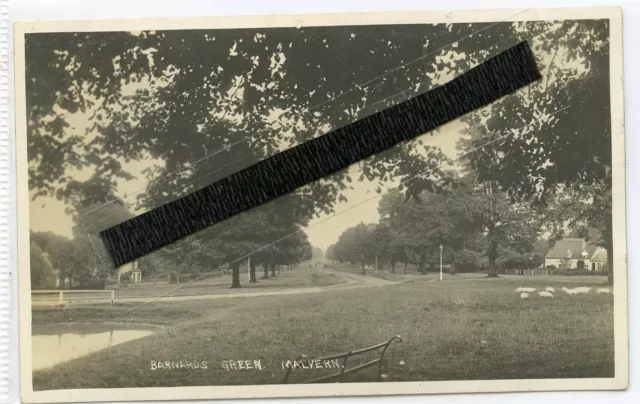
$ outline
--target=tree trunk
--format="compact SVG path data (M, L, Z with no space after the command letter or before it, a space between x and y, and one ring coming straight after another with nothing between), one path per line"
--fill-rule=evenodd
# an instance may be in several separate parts
M424 275L426 274L425 265L425 257L424 253L421 253L419 259L419 264L418 262L419 268L419 270L422 275Z
M263 263L263 275L262 279L269 279L269 268L270 264L268 261L267 263Z
M59 289L65 289L66 279L66 275L65 271L61 270L59 270ZM119 279L118 282L119 284Z
M364 261L362 261L361 264L361 271L362 275L366 275L366 270Z
M272 277L276 277L276 264L272 263L271 266L271 275Z
M607 251L607 271L608 283L612 285L613 285L614 276L613 269L614 271L613 262L613 249L610 243L609 242L606 249Z
M497 247L496 243L492 241L489 250L488 254L489 264L489 270L488 277L498 277L496 262L497 254Z
M404 274L407 274L407 263L405 260L404 265Z
M393 260L391 260L391 273L395 273L395 268L396 262Z
M232 265L232 283L231 288L239 288L241 287L240 280L240 262L234 262Z
M250 283L258 283L256 277L256 266L255 261L252 260L250 263Z

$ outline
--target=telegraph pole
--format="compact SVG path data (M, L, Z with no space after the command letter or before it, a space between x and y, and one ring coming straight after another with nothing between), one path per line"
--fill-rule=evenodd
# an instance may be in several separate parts
M439 248L440 252L440 281L444 280L443 279L443 266L442 259L443 247L441 244Z

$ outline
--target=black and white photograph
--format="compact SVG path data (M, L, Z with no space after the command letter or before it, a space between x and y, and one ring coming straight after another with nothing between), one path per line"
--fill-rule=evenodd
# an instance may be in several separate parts
M21 370L24 402L104 401L122 399L279 397L493 391L625 389L628 381L626 253L621 16L619 8L548 9L208 18L193 19L32 22L16 23L16 76ZM456 81L522 43L529 48L541 77L426 132L202 229L117 266L101 233L182 198L280 153L359 122ZM325 157L328 161L346 151L338 148Z

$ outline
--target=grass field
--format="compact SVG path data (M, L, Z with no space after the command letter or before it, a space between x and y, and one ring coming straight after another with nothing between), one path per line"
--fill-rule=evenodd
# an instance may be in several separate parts
M461 277L437 283L432 275L409 283L349 290L334 290L313 294L155 303L142 307L128 315L123 312L133 305L34 310L33 325L88 321L103 322L150 323L164 326L159 332L145 338L121 344L34 374L34 390L82 388L260 384L280 383L284 374L280 363L305 353L309 356L328 355L375 344L400 334L404 342L392 345L386 356L386 381L470 380L546 378L614 377L613 296L592 294L575 296L558 293L554 299L533 298L523 301L513 290L519 286L547 287L577 286L607 282L604 278L514 276L497 279ZM208 369L151 370L151 361L207 361ZM261 360L263 370L224 370L221 361L228 360ZM357 381L376 381L374 370L358 373Z

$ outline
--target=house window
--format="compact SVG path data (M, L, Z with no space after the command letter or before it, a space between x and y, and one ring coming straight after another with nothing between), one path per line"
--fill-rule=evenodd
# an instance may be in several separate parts
M601 263L597 263L596 266L597 271L601 271L603 268L603 264Z

